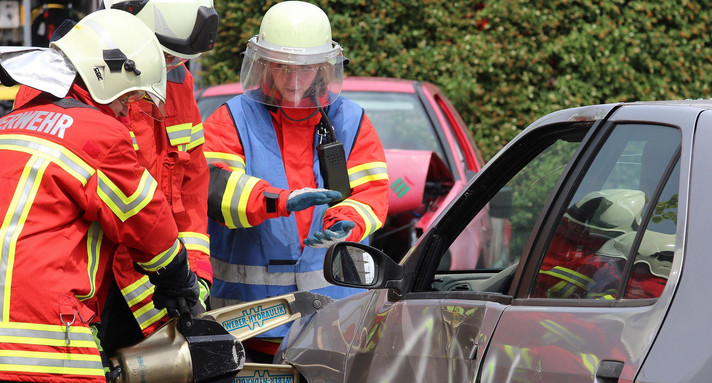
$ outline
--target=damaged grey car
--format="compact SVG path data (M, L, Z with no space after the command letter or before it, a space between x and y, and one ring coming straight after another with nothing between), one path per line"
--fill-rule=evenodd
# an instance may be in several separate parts
M712 377L712 341L709 330L712 314L704 294L712 289L709 225L712 207L712 101L670 101L608 104L582 107L552 113L534 122L485 165L398 264L381 250L361 244L344 242L331 246L325 260L324 276L333 284L364 288L364 292L337 301L295 322L275 361L294 366L305 382L699 382ZM486 210L498 223L482 228L510 241L487 269L450 270L442 265L453 245L467 243L465 228Z

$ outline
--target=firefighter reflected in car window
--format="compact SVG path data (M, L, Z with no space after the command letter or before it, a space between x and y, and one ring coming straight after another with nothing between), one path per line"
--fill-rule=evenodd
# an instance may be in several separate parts
M577 271L608 241L629 232L635 233L640 225L642 210L646 201L646 196L642 191L626 189L608 189L588 193L566 211L549 246L530 297L566 298L582 298L586 296L590 285L594 283L592 276ZM611 269L611 277L616 273Z

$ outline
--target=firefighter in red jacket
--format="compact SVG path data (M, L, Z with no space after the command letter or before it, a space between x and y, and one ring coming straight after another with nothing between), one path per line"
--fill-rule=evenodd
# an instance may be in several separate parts
M164 116L156 113L150 102L143 100L130 104L127 122L134 141L134 146L140 162L158 182L158 190L166 196L179 231L179 236L187 248L190 267L199 277L202 300L207 299L212 279L212 269L209 256L209 238L207 234L207 200L209 173L203 150L204 137L201 118L193 93L193 77L184 64L189 59L197 58L202 52L212 49L217 32L218 16L211 0L149 0L139 7L135 1L109 0L104 4L107 8L118 9L133 14L154 31L162 47L167 65L167 94ZM154 308L151 298L152 286L146 277L134 270L127 250L122 247L117 254L114 269L117 286L110 291L107 305L112 312L122 312L125 316L120 320L118 315L109 315L103 322L102 337L109 353L117 348L132 344L153 332L169 319L165 311Z
M37 76L23 77L23 67L40 65L47 76L44 89L35 82L31 84L49 92L40 94L0 120L0 156L3 166L1 170L0 204L3 220L0 230L4 239L0 254L0 334L0 381L67 382L106 382L99 349L90 327L101 315L101 303L95 294L111 281L112 256L119 243L130 249L133 264L156 285L156 306L175 310L184 299L193 310L198 306L198 287L196 275L188 268L186 250L178 238L178 231L164 196L157 192L157 183L144 167L140 166L127 129L115 117L127 113L127 103L148 95L158 102L165 99L165 65L159 43L148 28L137 19L121 11L103 10L88 15L49 48L25 52L30 57L24 65L15 65L24 55L1 61L3 81L38 80ZM54 66L37 64L43 57Z
M383 148L374 128L361 107L339 95L342 83L344 58L341 47L331 39L331 27L326 14L315 5L299 1L285 1L271 7L262 20L259 34L249 40L241 72L241 81L245 94L228 101L205 121L205 153L211 172L208 208L210 217L211 257L215 274L210 300L212 308L304 290L309 290L339 298L358 291L328 284L322 274L325 248L337 241L363 241L383 225L387 212L388 179ZM282 338L286 333L285 326L261 334L266 338ZM272 354L278 345L272 342L264 351ZM334 191L343 176L342 191ZM247 341L246 348L254 347L255 342ZM337 160L344 156L345 164Z

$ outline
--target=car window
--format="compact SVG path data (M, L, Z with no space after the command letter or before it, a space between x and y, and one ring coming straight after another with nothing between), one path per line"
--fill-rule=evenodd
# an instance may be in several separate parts
M343 91L342 95L355 102L365 109L366 114L374 126L385 149L425 150L434 152L447 163L449 159L444 156L444 152L436 132L423 106L415 94L394 93Z
M430 280L429 291L469 291L492 292L506 294L515 271L540 216L574 154L591 126L590 121L572 124L557 131L543 129L533 132L519 140L514 147L502 153L502 157L490 163L490 167L480 174L459 201L462 205L457 207L458 214L447 213L444 219L451 218L456 222L446 230L457 234L439 259L437 269ZM483 194L493 196L486 201L480 199ZM461 217L475 217L461 223ZM442 226L450 223L441 222Z
M542 298L590 299L649 298L659 297L667 280L675 245L679 164L680 130L671 127L641 124L622 124L615 127L593 160L559 219L555 231L549 240L529 297Z
M543 206L578 145L579 140L558 139L553 142L515 174L499 191L490 202L488 208L480 212L457 237L446 252L440 263L439 271L452 270L502 269L518 262Z
M236 95L220 95L222 96L198 97L197 100L197 104L201 115L201 119L204 121L216 110L224 103L234 97Z

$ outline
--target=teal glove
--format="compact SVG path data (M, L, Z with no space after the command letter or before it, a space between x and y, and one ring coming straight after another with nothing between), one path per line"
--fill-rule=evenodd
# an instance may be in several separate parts
M325 229L324 232L316 232L311 236L305 239L303 243L307 246L314 248L326 248L335 243L344 241L350 234L355 225L353 221L346 220L344 221L339 221L332 225L329 229Z
M326 189L303 188L303 189L294 190L289 194L286 207L288 212L305 210L310 207L317 205L326 204L332 201L341 199L342 195L340 192Z

